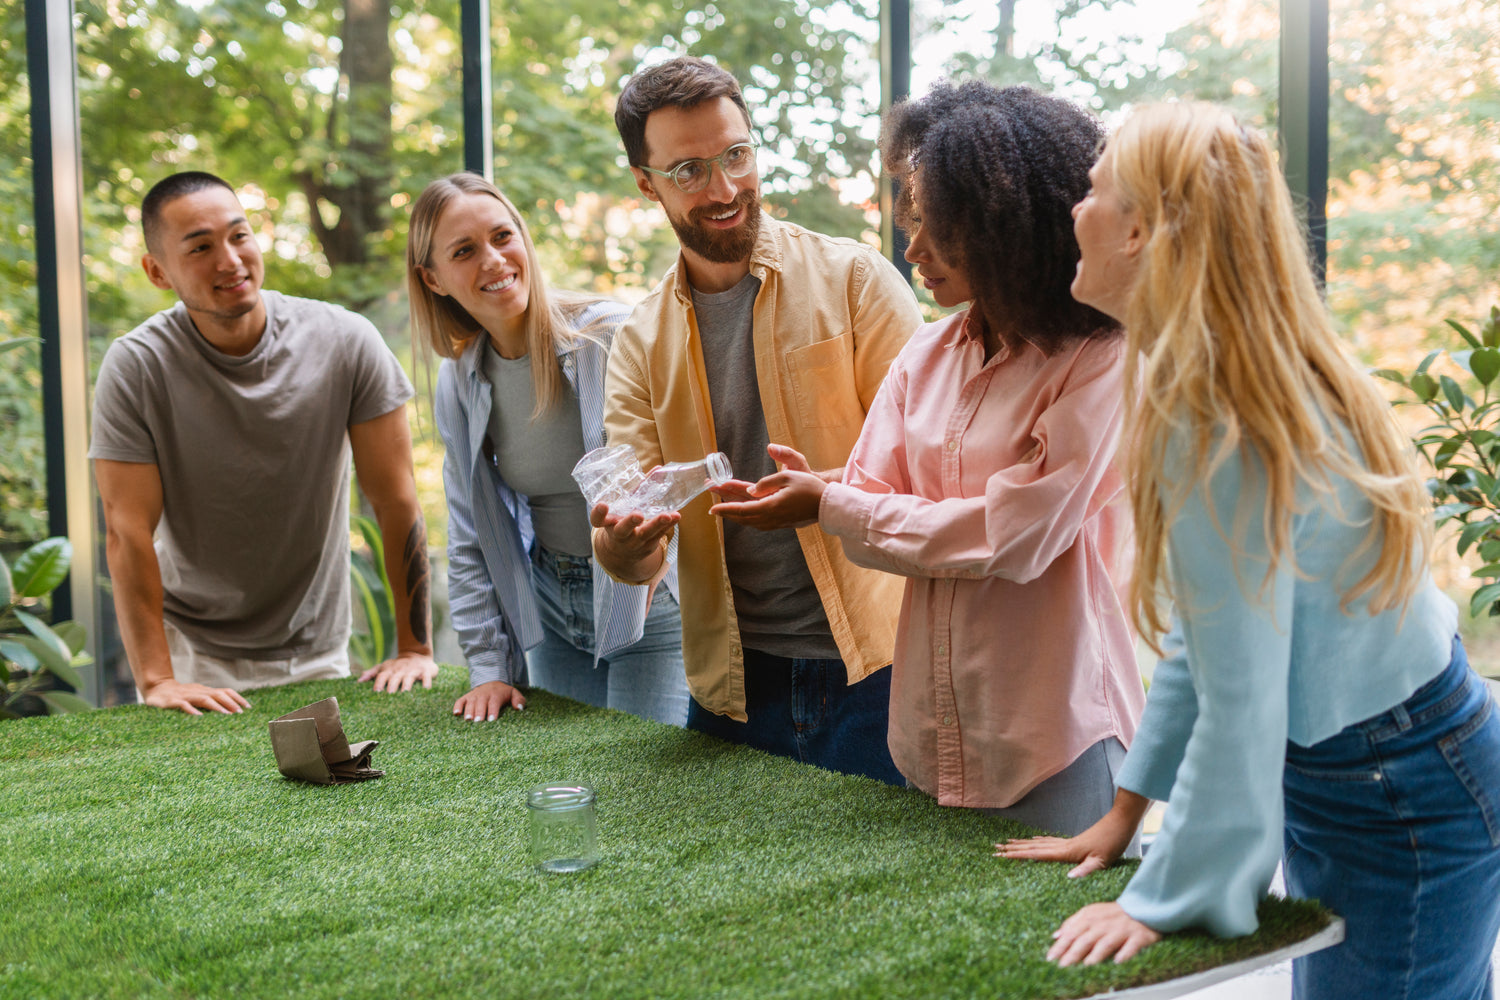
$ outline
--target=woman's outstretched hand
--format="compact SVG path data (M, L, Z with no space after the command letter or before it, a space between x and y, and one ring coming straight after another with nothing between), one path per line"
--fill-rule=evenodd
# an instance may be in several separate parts
M1015 859L1069 863L1076 866L1067 873L1069 878L1078 878L1106 868L1120 858L1130 844L1150 802L1147 798L1122 789L1118 791L1110 811L1090 828L1071 838L1048 836L1010 840L996 843L994 856Z
M1045 957L1062 967L1097 964L1113 956L1115 963L1124 963L1142 949L1162 939L1160 933L1129 916L1116 902L1092 904L1082 908L1064 922L1054 934L1054 943Z
M453 707L453 714L471 722L495 721L508 708L524 710L526 700L519 690L501 681L494 681L480 684L458 698Z
M820 473L812 471L803 454L787 446L770 443L767 454L782 466L781 470L765 477L753 484L732 481L730 490L719 491L724 500L710 508L710 514L762 530L806 527L817 523L819 506L824 488L828 482L837 480L842 470L832 470Z

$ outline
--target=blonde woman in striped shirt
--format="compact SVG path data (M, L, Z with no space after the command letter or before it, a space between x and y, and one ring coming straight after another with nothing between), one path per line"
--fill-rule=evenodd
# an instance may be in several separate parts
M629 309L618 302L547 289L525 220L500 190L476 174L455 174L430 183L413 206L407 253L407 279L414 333L424 347L442 357L435 395L436 420L445 445L444 482L448 508L449 596L453 621L469 665L471 690L456 701L453 713L471 721L495 721L507 707L524 708L527 684L585 702L675 724L685 722L687 704L674 573L651 590L613 582L592 559L587 506L569 472L584 452L603 445L603 383L610 342Z

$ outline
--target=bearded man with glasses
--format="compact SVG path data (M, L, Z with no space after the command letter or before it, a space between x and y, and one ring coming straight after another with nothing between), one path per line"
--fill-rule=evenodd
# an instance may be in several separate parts
M762 213L751 117L736 79L710 62L686 56L640 71L623 88L614 114L638 189L662 207L678 238L682 254L657 287L635 310L614 340L606 385L605 427L610 444L630 444L644 469L725 451L738 478L677 512L651 517L614 515L602 504L591 512L596 557L610 574L627 583L657 583L675 564L680 575L684 660L691 694L688 727L838 771L903 783L886 746L891 659L903 581L850 563L840 543L816 528L817 511L801 509L759 481L775 473L787 445L829 479L839 477L888 366L922 320L910 287L891 264L865 244L812 232Z

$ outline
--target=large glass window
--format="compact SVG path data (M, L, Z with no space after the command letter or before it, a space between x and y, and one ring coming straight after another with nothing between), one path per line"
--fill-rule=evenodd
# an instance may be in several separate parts
M759 142L763 196L768 209L812 229L875 240L880 222L871 202L877 178L872 164L879 106L878 0L834 0L602 5L584 0L525 0L492 6L494 45L495 180L527 215L548 272L556 283L636 298L657 281L676 257L676 241L663 215L637 191L613 123L614 100L623 79L641 67L685 53L712 58L742 81Z
M1099 114L1107 124L1115 124L1130 107L1154 101L1197 99L1228 105L1275 138L1278 67L1279 12L1276 4L1248 4L1226 0L1166 0L1150 3L1071 0L1019 3L1014 0L914 0L912 95L919 98L937 79L984 78L998 85L1025 84L1069 98Z
M45 439L43 421L32 174L30 112L24 8L21 0L0 0L0 94L0 231L11 235L0 243L0 553L9 562L31 544L48 536Z
M86 199L85 248L88 275L92 376L109 342L176 300L148 283L139 263L144 252L139 203L154 182L176 171L194 169L217 173L237 189L265 256L265 288L340 303L371 318L403 363L412 366L402 268L409 200L427 179L461 168L460 49L456 0L367 4L280 0L251 4L202 0L80 0L75 17ZM434 551L442 552L441 448L414 404L419 493L428 510ZM133 684L113 627L112 601L102 594L101 660L115 700L133 700Z
M1500 35L1500 6L1443 0L1334 0L1331 11L1330 51L1331 104L1328 297L1331 308L1361 357L1374 366L1412 371L1431 348L1457 344L1443 320L1452 318L1476 329L1500 298L1500 90L1500 57L1493 40ZM1439 581L1465 610L1477 581L1469 575L1474 553L1465 561L1456 556L1453 534L1440 531L1435 569ZM1481 672L1500 677L1500 624L1493 618L1470 619L1466 611L1461 626L1472 661ZM1397 410L1413 434L1428 422L1423 409Z

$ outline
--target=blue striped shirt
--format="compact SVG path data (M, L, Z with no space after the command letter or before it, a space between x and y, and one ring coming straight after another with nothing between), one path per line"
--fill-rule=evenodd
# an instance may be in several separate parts
M469 666L471 687L494 680L517 685L526 681L524 652L544 637L531 584L530 555L535 542L527 499L504 483L485 447L492 404L491 386L480 366L483 337L476 337L459 359L445 360L440 367L434 405L438 429L446 450L443 472L448 511L449 600L453 623ZM582 338L558 350L558 361L578 400L586 450L603 446L604 378L611 340L630 310L622 304L603 299L586 307L575 321L578 329L588 329L592 339ZM593 562L595 660L640 639L646 612L647 588L615 582ZM664 582L676 593L675 567Z

